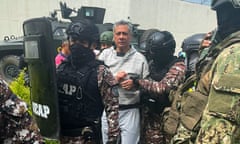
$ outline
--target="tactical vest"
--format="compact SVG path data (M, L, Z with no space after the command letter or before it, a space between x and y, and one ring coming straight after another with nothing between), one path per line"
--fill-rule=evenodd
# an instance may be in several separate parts
M209 53L205 57L198 62L196 66L196 75L194 75L189 78L179 87L177 91L172 91L171 94L174 99L170 109L164 117L164 131L170 135L174 135L177 131L179 123L181 123L184 127L190 131L195 132L199 131L199 125L201 118L203 112L205 108L208 101L208 97L212 80L212 73L211 69L216 58L222 50L235 43L240 41L240 37L235 37L234 39L230 39L225 43L220 43L209 48ZM191 88L194 87L194 89Z
M180 122L180 116L181 112L182 102L186 102L182 100L182 96L183 97L187 94L185 93L189 94L195 90L196 75L193 75L189 77L184 83L179 86L177 90L172 90L169 95L169 96L173 98L173 100L170 108L166 108L164 112L163 124L164 122L163 128L166 133L170 135L174 135L176 133L178 126Z
M102 114L104 106L103 105L102 98L99 91L98 86L97 70L100 62L94 60L94 61L90 62L84 66L77 68L73 67L70 62L65 62L60 65L57 69L57 77L58 93L59 101L60 115L61 129L72 129L81 128L85 126L93 125L94 121L100 118Z
M178 127L180 123L187 129L190 131L194 132L198 131L199 127L199 123L201 119L202 113L207 103L208 96L210 83L206 83L202 84L203 83L199 82L200 78L201 78L208 73L216 57L219 53L221 51L215 51L215 53L210 53L206 55L204 59L200 60L196 65L196 73L191 76L181 85L179 87L176 91L171 91L169 96L173 98L173 100L170 109L167 109L164 115L164 124L163 128L166 133L170 135L172 135L176 134L177 130Z
M168 98L169 93L164 93L159 96L155 94L150 94L146 92L143 91L141 94L143 98L141 100L142 104L147 107L149 108L149 112L159 114L165 109L163 108L170 106L170 102ZM182 59L178 59L177 57L174 57L172 61L167 65L159 71L157 70L155 65L150 63L149 68L150 66L150 78L156 81L161 81L172 66L177 62L182 61Z

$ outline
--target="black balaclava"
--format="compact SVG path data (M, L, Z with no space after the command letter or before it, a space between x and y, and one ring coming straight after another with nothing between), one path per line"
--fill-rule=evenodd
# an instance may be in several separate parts
M218 32L218 33L222 39L226 38L229 34L236 32L238 30L240 30L240 8L233 8L232 4L230 3L228 3L221 6L216 10L217 14Z
M146 47L148 47L147 52L148 50L150 60L153 60L156 67L161 68L168 64L173 58L173 54L175 50L175 46L176 44L173 36L170 32L166 31L158 31L160 32L156 32L149 36L147 40L147 44Z
M152 51L150 56L151 58L151 60L149 64L150 70L150 77L155 80L159 81L162 80L162 79L168 71L169 70L169 66L175 58L173 54L171 49L166 47L161 47L163 48L156 48L155 51Z
M89 62L90 61L91 61L95 59L95 55L92 49L88 48L89 47L84 47L82 44L76 43L72 45L71 44L70 49L71 53L69 57L70 62L71 60L72 65L76 67L80 67Z
M174 51L170 48L161 47L163 48L152 47L154 48L151 48L151 52L152 51L150 55L150 59L152 59L154 63L155 66L160 68L164 67L170 62L171 62L174 56L173 57L173 52L171 51Z

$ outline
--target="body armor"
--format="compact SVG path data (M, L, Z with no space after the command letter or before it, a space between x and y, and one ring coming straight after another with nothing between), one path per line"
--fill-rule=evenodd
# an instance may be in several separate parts
M81 128L85 126L94 125L94 122L100 118L102 114L104 106L103 105L101 96L98 89L97 74L97 70L99 63L94 60L84 66L77 68L72 67L71 62L65 62L59 66L57 70L57 74L58 88L59 99L60 115L61 125L63 129L72 129Z

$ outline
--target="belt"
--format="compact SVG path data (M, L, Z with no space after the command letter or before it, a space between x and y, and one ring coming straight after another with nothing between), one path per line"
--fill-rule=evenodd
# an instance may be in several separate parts
M132 104L124 105L120 104L119 106L119 110L124 110L128 109L139 108L140 107L140 103L135 103L137 104Z

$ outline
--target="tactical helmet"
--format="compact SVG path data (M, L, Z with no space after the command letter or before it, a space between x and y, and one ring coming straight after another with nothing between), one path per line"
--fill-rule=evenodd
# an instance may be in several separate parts
M215 10L223 5L227 3L232 4L235 8L239 8L240 7L240 3L239 0L212 0L211 4L211 8L214 10Z
M145 55L147 51L146 42L145 40L143 43L142 41L139 45L139 49L138 49L140 53L143 53L141 54Z
M173 36L170 32L166 31L157 31L150 35L148 39L147 40L147 45L145 45L149 48L149 52L152 53L154 53L155 50L159 51L164 50L167 48L167 49L171 54L174 53L176 44L175 40Z
M195 34L188 37L184 39L183 43L182 41L182 45L181 47L183 52L186 52L187 54L193 51L198 51L202 41L204 38L206 34L204 33L198 33L200 34Z
M103 32L100 36L100 43L112 44L113 42L113 32L111 31L107 31Z
M82 19L75 22L72 22L69 26L66 32L68 36L69 37L73 39L74 40L87 40L93 42L98 42L99 40L99 31L96 25L94 24L90 21L85 19Z
M150 35L157 31L160 31L157 29L148 29L144 31L141 36L140 39L138 51L144 55L147 59L148 61L149 58L147 52L148 52L147 41Z

